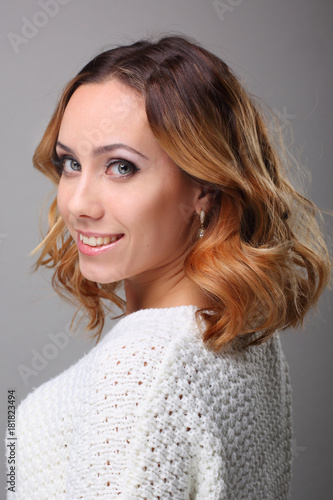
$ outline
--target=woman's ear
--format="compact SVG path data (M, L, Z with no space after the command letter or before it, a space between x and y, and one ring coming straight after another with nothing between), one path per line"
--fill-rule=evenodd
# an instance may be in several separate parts
M217 190L211 187L207 186L200 186L200 190L198 192L197 197L194 204L196 213L200 214L203 209L206 213L210 210L213 199L216 194Z

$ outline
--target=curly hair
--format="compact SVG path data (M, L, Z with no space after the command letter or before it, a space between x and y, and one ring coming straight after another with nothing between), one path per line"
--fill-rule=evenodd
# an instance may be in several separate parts
M310 307L316 304L330 277L331 262L317 220L319 212L316 206L293 188L286 176L286 155L281 156L282 146L271 138L261 107L243 87L227 65L219 58L192 41L178 36L169 36L154 42L145 40L103 52L86 65L66 87L34 156L34 166L58 185L61 174L55 168L53 160L60 124L68 101L79 86L91 83L105 83L112 78L138 91L144 98L149 125L157 141L180 168L196 181L213 189L214 194L204 237L199 240L193 237L183 265L186 275L199 286L209 300L210 308L196 312L205 320L204 341L215 351L238 337L245 346L262 343L277 330L300 325ZM106 301L110 301L124 310L125 302L116 293L120 283L101 284L87 280L80 274L77 247L58 212L55 200L49 210L49 232L35 251L42 251L34 267L44 266L54 268L52 283L58 294L77 304L89 316L88 330L94 330L98 339L104 325ZM194 235L198 228L198 219L193 217L191 229Z

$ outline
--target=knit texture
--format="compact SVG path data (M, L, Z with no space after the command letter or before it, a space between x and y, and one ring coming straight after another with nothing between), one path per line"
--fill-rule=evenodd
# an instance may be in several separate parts
M19 406L17 427L18 445L18 471L16 496L7 496L21 500L131 499L214 500L283 500L288 498L291 472L291 396L287 366L277 334L262 345L240 351L235 346L214 354L202 342L193 305L174 308L141 310L121 319L99 344L77 363L58 376L32 392Z

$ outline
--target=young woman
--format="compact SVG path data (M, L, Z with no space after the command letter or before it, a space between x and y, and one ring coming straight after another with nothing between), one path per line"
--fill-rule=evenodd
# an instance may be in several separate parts
M33 160L36 167L58 185L58 195L49 212L49 232L37 249L41 252L36 265L54 268L53 285L62 296L70 297L89 318L88 329L100 336L108 303L123 308L124 316L83 359L27 397L18 411L18 499L89 499L98 498L198 500L223 499L287 499L290 485L292 425L289 378L277 331L301 323L308 309L315 304L329 279L330 262L315 219L317 207L294 190L288 182L260 110L224 62L196 44L180 37L166 37L155 43L143 41L104 52L96 57L67 85ZM125 288L126 302L116 294L121 283Z

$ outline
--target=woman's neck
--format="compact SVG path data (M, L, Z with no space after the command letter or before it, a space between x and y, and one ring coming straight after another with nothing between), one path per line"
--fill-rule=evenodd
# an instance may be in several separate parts
M126 315L141 309L174 307L182 305L194 305L198 307L208 307L208 301L206 296L200 288L185 275L183 268L183 264L175 266L173 262L173 265L166 265L163 269L153 270L138 276L124 280L124 284L126 296Z

